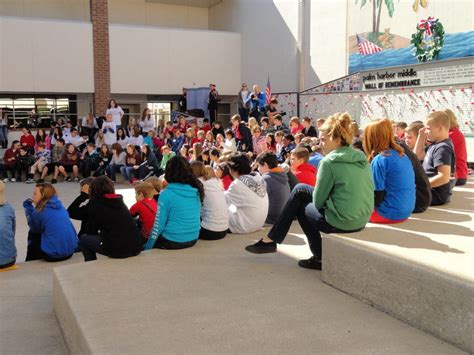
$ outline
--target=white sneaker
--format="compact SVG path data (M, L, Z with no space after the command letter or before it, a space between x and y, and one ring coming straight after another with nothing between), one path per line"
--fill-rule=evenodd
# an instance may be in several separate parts
M9 179L8 178L4 178L3 181L4 183L8 183L9 181Z
M16 179L15 178L11 178L10 181L12 182L16 182Z

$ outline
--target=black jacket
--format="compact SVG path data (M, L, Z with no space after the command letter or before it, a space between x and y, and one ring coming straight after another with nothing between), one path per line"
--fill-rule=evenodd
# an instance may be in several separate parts
M307 137L318 137L317 131L315 127L314 126L310 126L307 130L305 127L302 131L303 134Z
M79 238L86 233L87 229L88 212L88 208L89 204L87 203L89 199L89 195L85 192L81 192L81 193L70 205L67 210L70 217L72 219L81 221L81 226L80 230L78 234Z
M253 144L251 132L249 128L243 123L240 123L238 129L242 137L238 140L236 136L236 140L237 146L239 151L245 151L245 152L249 151L253 151ZM245 150L243 147L244 143L245 145Z
M128 209L124 203L121 195L111 194L99 199L92 199L89 203L88 212L87 235L99 235L103 244L102 245L105 252L109 257L118 258L124 258L137 255L141 252L143 246L143 242L141 234Z

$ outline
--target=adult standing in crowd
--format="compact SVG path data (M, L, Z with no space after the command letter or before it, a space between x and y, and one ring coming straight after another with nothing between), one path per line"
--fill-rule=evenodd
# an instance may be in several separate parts
M248 120L250 108L249 96L250 94L248 87L246 83L243 83L239 92L237 96L238 96L238 108L239 114L243 121L247 122Z
M208 103L208 107L210 114L210 118L211 126L217 119L218 102L220 101L217 89L215 84L210 84L210 89Z
M187 90L186 88L182 88L182 94L178 101L178 110L181 112L185 113L187 110Z
M8 148L8 123L7 112L3 111L4 110L0 108L0 146L3 150L4 149Z
M119 106L115 100L116 99L111 99L108 104L108 108L106 111L106 117L110 114L112 115L113 121L116 127L117 128L121 127L125 127L127 124L126 122L122 122L123 117L124 113L123 109Z
M251 93L249 98L251 105L249 116L259 120L266 102L266 100L265 93L261 91L260 87L258 85L254 85L253 88L253 92Z

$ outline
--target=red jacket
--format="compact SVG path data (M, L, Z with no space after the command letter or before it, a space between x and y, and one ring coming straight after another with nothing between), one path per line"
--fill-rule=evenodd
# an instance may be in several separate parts
M29 148L34 148L35 144L36 144L34 136L30 134L30 135L27 136L23 135L20 138L20 142L22 146L26 145Z
M148 239L150 233L154 223L156 215L157 209L157 203L155 199L151 198L146 198L137 202L130 208L130 212L133 217L139 216L139 220L141 224L141 233L144 238Z
M8 166L9 167L13 166L16 162L17 158L19 154L19 150L15 151L17 152L12 151L14 150L10 148L6 150L4 156L4 164ZM9 160L10 158L14 158L13 160Z
M226 191L227 191L233 180L232 179L229 175L224 176L226 177L221 178L221 181L223 186Z
M315 186L316 184L316 177L317 169L312 165L308 163L304 163L300 165L295 169L294 174L297 178L300 183L309 184L307 185Z
M455 176L458 179L466 179L468 170L467 163L467 154L466 143L465 138L462 132L457 128L452 128L449 132L449 136L453 142L455 157L455 163L456 167Z
M202 130L206 133L212 129L211 125L209 124L205 124L207 125L204 125L201 127L201 131Z
M61 164L59 165L68 166L79 165L80 161L81 154L77 151L75 151L72 153L70 153L66 151L63 155L59 163Z

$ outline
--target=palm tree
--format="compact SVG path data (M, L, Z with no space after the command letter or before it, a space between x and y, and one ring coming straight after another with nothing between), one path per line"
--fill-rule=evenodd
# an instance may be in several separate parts
M380 21L383 4L385 3L388 13L389 17L393 17L394 9L394 4L393 0L369 0L372 4L373 15L372 26L372 34L370 40L377 41L379 33L380 25ZM361 8L365 6L368 0L361 0ZM355 0L356 5L359 1Z

